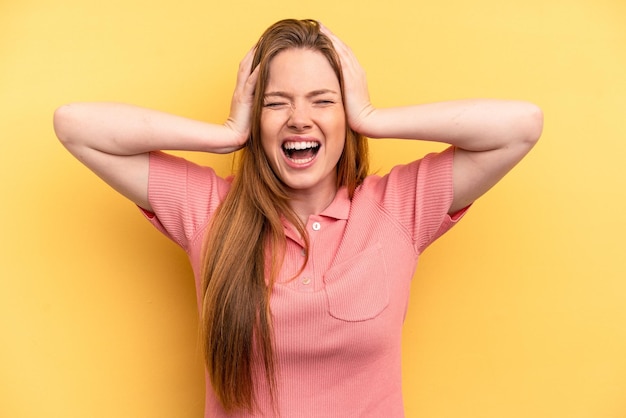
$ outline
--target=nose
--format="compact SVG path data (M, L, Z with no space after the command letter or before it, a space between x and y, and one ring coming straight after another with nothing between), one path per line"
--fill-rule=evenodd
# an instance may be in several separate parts
M307 129L311 127L312 123L309 112L304 105L297 105L293 104L289 116L287 123L290 129L294 129L299 131Z

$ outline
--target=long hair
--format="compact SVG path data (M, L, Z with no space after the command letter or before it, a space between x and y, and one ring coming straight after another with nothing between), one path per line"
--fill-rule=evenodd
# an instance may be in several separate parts
M283 260L286 243L283 219L294 225L305 240L307 258L303 264L302 269L308 260L308 242L304 225L289 205L289 195L284 185L271 168L262 146L260 121L270 62L281 51L296 48L318 51L327 58L338 78L343 98L343 79L339 59L329 38L322 34L317 21L288 19L278 22L268 28L257 43L252 69L258 66L260 71L255 91L250 138L240 154L239 165L229 192L215 213L205 239L203 266L203 303L201 315L201 334L207 369L215 394L226 411L243 410L251 411L256 407L255 392L256 386L265 380L274 408L276 408L276 376L278 372L274 355L272 319L270 308L271 292ZM337 165L337 187L346 187L350 196L368 173L367 139L352 130L346 122L346 139L344 149Z

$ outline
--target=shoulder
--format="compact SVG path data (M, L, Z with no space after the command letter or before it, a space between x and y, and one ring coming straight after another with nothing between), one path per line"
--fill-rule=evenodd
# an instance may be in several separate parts
M177 193L200 193L213 192L223 197L229 188L230 180L219 177L212 167L200 165L184 158L160 151L150 152L149 188L152 189L159 187L166 189L170 192Z
M439 194L445 194L452 193L453 179L454 147L450 147L440 152L428 154L421 158L409 163L395 166L385 175L371 175L366 178L360 188L362 192L374 198L382 200L416 198L415 194L421 189L422 193L434 190Z
M448 212L454 196L453 173L454 147L450 147L441 152L429 154L418 160L392 168L388 174L381 176L374 175L367 177L362 185L355 194L355 202L352 206L374 205L379 208L379 213L400 227L411 239L417 252L420 252L452 225Z
M190 240L205 227L209 219L226 195L230 187L230 180L219 177L211 167L203 166L183 158L159 151L150 153L150 167L148 189L148 196L153 212L149 216L150 220L175 241L185 248Z

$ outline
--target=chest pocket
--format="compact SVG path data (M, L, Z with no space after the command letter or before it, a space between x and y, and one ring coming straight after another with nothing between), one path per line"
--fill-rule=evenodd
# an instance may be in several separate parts
M375 318L386 308L389 302L389 296L387 268L381 245L377 244L344 261L328 270L324 277L325 291L327 297L329 314L336 319L353 322L364 321Z

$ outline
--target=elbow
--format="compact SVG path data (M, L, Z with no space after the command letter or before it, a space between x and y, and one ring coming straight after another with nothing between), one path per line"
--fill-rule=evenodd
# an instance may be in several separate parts
M67 127L68 125L67 120L69 117L69 105L63 105L56 109L53 115L53 125L54 131L57 137L62 143L66 142L68 137L67 132Z
M71 141L72 136L71 133L72 128L77 124L73 120L73 110L71 105L67 104L63 105L56 109L53 115L53 125L54 131L57 137L62 144L67 147L67 146Z
M521 128L521 132L523 132L522 138L522 142L526 144L531 149L538 141L541 136L543 129L544 119L543 112L540 107L529 102L525 111L525 115L522 119L523 126Z

